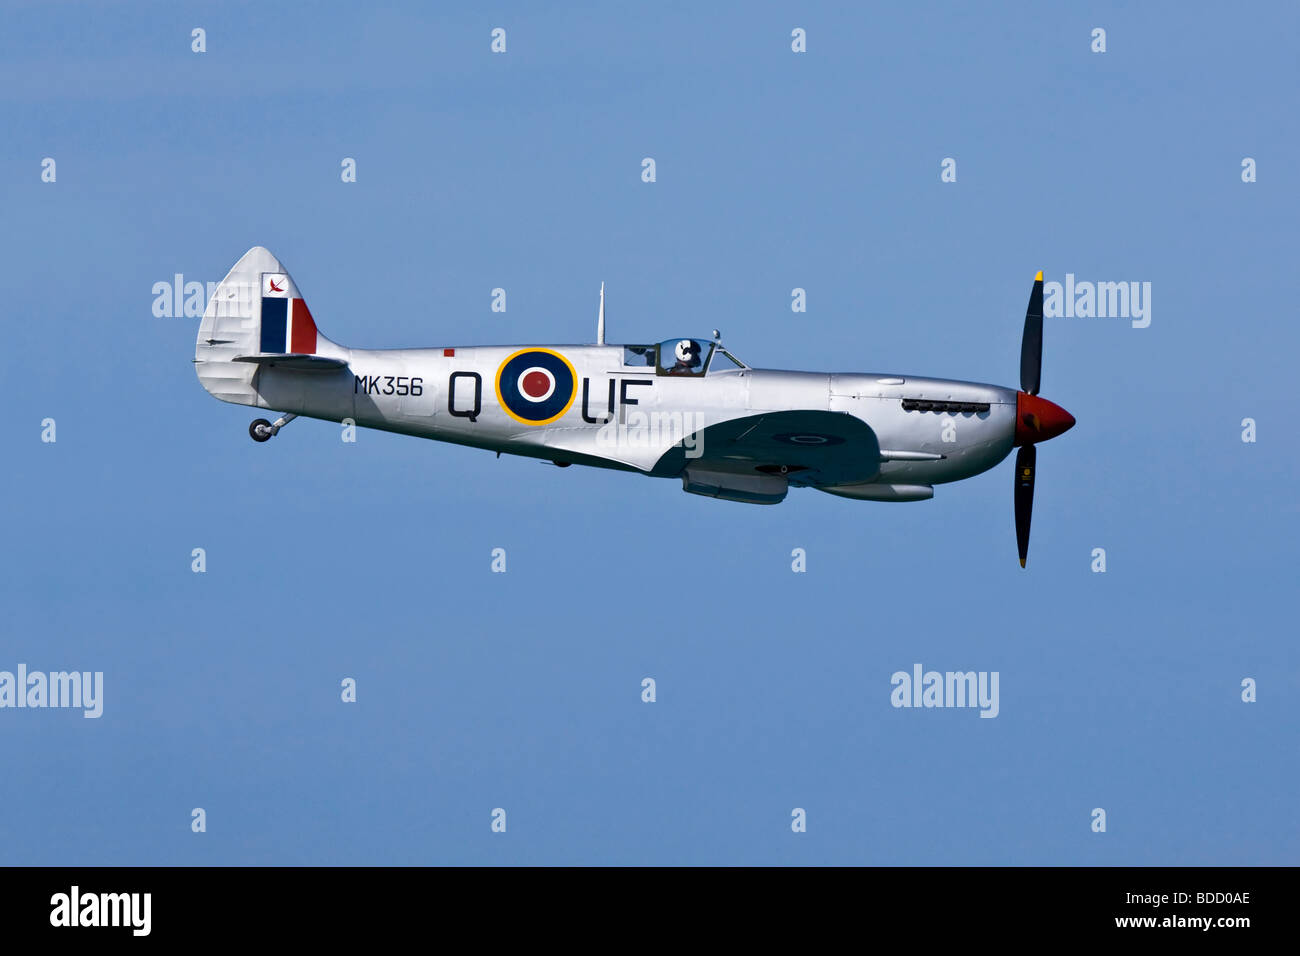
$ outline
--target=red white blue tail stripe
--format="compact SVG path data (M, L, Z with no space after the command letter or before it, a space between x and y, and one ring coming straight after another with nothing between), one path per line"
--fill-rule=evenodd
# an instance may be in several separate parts
M315 354L317 346L317 330L311 313L289 276L283 273L263 273L262 278L260 329L260 352L267 353Z

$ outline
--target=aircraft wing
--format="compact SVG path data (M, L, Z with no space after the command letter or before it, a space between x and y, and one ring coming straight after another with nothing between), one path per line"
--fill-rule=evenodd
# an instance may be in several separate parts
M862 420L847 413L818 410L789 410L755 414L712 425L688 438L684 447L673 447L657 462L653 474L676 474L687 466L740 475L781 474L793 485L812 486L871 481L880 473L880 447L874 431Z

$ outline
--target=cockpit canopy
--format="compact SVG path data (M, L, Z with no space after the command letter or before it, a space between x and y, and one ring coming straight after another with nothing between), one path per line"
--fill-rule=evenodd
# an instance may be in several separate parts
M710 372L733 371L747 367L714 341L701 338L676 338L666 340L656 345L624 345L623 366L654 368L657 375L667 376L700 377Z

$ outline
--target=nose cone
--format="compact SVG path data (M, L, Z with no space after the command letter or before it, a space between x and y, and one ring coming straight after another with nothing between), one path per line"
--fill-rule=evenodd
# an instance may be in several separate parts
M1015 446L1030 445L1045 441L1063 433L1075 425L1076 421L1072 415L1056 404L1038 396L1028 394L1022 391L1017 394L1017 417L1014 442Z

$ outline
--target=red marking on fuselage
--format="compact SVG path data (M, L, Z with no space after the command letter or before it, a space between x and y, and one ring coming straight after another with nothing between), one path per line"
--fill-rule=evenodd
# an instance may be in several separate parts
M549 377L541 371L533 371L526 375L521 383L523 392L528 396L534 398L540 398L552 387Z

